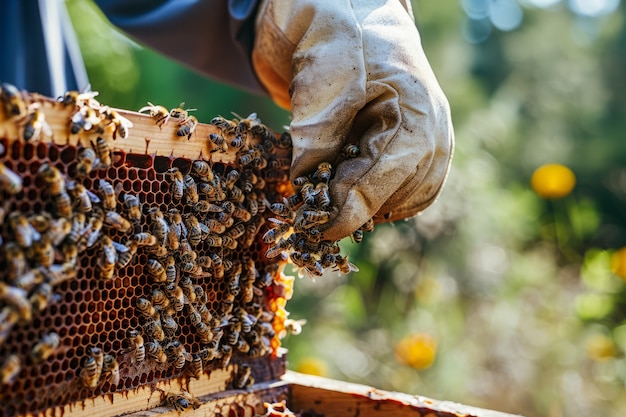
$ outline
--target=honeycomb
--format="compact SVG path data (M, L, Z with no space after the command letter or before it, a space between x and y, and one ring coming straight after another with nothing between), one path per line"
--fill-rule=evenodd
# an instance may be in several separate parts
M265 258L268 246L261 237L272 227L265 220L273 214L265 208L289 194L288 166L270 163L278 151L288 156L288 134L279 138L261 129L248 133L246 143L233 150L238 156L225 163L217 158L225 148L198 159L133 152L109 147L116 138L118 147L128 133L121 129L131 125L109 123L103 131L88 132L90 141L46 141L40 124L21 121L6 104L0 111L0 122L17 124L21 137L0 134L0 198L0 415L7 416L32 414L90 398L131 390L175 378L197 378L233 363L251 371L244 383L235 376L231 383L237 389L263 380L262 365L281 346L278 334L287 316L286 301L291 295L291 279L282 273L286 257ZM72 119L68 126L71 135L86 127L85 120ZM22 180L19 192L9 187L13 172ZM27 120L39 107L27 103ZM39 127L34 136L27 127ZM191 135L194 124L182 133Z

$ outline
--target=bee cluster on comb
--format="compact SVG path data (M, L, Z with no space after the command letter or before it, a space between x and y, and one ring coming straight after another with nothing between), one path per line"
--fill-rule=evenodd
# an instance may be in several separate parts
M0 355L0 415L26 414L175 379L198 380L220 369L235 373L229 384L238 390L268 379L272 361L280 345L278 331L287 316L286 301L290 296L292 279L283 275L284 261L264 258L267 247L260 238L271 202L282 198L276 190L288 182L289 135L276 136L254 116L230 120L219 117L199 129L222 137L226 146L216 147L208 136L197 157L164 156L165 152L147 153L150 137L143 138L134 132L139 122L149 134L148 120L162 138L166 129L173 133L168 143L200 134L188 110L169 111L167 117L150 107L150 117L115 110L96 101L97 91L72 91L55 100L21 91L3 82L0 93ZM198 147L196 141L185 141L186 148Z
M200 380L215 371L228 369L233 375L227 385L238 390L268 379L267 371L278 352L281 338L305 321L289 320L285 302L291 297L293 278L282 274L287 261L292 261L301 275L320 276L329 267L345 274L358 269L339 250L338 242L321 241L319 227L329 220L331 200L327 188L334 172L329 163L320 164L316 172L290 182L291 138L288 132L276 135L255 114L231 119L215 116L209 124L202 124L181 105L171 110L150 103L135 114L100 104L94 91L70 91L55 100L0 84L0 338L0 415L30 414L92 398L179 379ZM162 402L180 411L190 400L179 394L163 397ZM358 156L358 148L349 144L342 154L344 158ZM352 236L357 243L363 238L360 230ZM361 229L372 230L372 221Z

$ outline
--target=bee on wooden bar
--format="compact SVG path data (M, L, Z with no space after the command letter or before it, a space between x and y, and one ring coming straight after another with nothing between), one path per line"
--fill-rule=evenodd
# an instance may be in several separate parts
M83 90L79 91L67 91L64 95L57 98L57 102L61 103L64 107L71 106L83 106L98 107L99 104L94 98L100 94L96 91L91 91L88 84Z
M246 364L244 364L239 367L233 385L237 389L244 389L254 384L254 378L252 378L252 370L250 366Z
M178 137L186 136L189 141L198 124L198 119L194 116L189 116L178 123L180 127L178 129L176 133Z
M148 106L143 107L137 112L142 113L148 111L151 117L154 118L156 123L159 128L162 128L162 126L166 125L170 117L170 112L163 106L157 105L147 102Z
M90 131L101 122L100 115L94 108L87 106L83 106L76 111L71 118L70 123L70 134L75 135L83 131Z
M199 408L201 404L199 400L191 395L189 392L183 390L181 393L169 393L165 395L165 404L174 407L176 411L180 412L185 410L190 407L193 409Z
M182 121L186 120L189 116L189 112L197 110L198 109L183 109L185 102L181 102L178 107L174 108L169 111L170 117L170 118L174 119L178 119L180 125L180 121Z
M238 128L238 124L221 116L217 116L212 119L210 123L214 125L220 129L223 134L235 134Z
M22 367L22 361L20 357L16 354L12 354L7 356L5 360L0 367L0 382L5 385L12 384L21 371Z
M129 133L129 129L133 127L133 123L129 120L119 114L116 110L106 106L100 109L101 114L103 115L105 120L114 125L113 139L115 140L118 135L123 139L127 138Z
M215 133L210 133L209 136L210 141L215 145L215 149L210 150L212 153L217 151L226 152L228 151L228 146L223 136L219 134Z

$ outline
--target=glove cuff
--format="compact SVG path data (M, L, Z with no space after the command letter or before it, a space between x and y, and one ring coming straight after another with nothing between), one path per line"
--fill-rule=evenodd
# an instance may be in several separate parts
M273 6L273 1L265 1L259 8L256 24L256 34L252 54L252 61L254 70L259 80L275 103L287 110L291 110L291 102L289 94L289 87L292 77L291 63L293 54L296 47L276 24L272 18L273 14L271 10Z

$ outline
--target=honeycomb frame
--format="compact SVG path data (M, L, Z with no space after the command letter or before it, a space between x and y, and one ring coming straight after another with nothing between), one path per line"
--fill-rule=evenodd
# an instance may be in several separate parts
M17 373L0 385L0 414L7 416L43 413L48 410L148 387L152 389L177 381L187 388L197 379L210 380L217 374L225 381L215 389L242 388L237 379L238 370L244 365L252 367L251 382L271 381L284 373L284 362L277 358L280 344L278 336L286 314L285 305L291 294L291 278L282 274L284 258L266 259L267 246L260 237L269 229L264 220L272 214L263 210L264 201L252 210L249 195L272 202L279 201L291 191L286 168L277 168L266 160L291 157L289 147L263 145L270 137L261 130L248 134L244 148L222 149L208 139L211 134L226 134L214 124L197 124L189 138L176 134L184 124L171 120L167 125L157 126L149 115L113 109L133 125L126 134L120 134L115 123L104 121L101 128L72 130L72 120L80 109L76 105L21 91L19 97L26 105L26 119L0 111L0 162L22 179L22 189L17 194L1 191L4 220L0 226L0 281L5 291L0 300L0 366L12 355L20 356L21 366ZM20 238L7 219L14 213L32 216L46 212L57 220L63 218L52 186L41 173L44 167L55 167L68 185L78 183L97 196L92 199L93 206L129 218L129 210L124 204L124 195L136 196L141 203L141 217L128 228L119 230L116 221L105 222L97 242L75 254L75 269L69 276L44 274L18 292L29 299L44 281L53 289L41 308L33 308L29 319L15 317L15 301L6 293L16 293L16 277L9 277L11 258L6 249ZM154 231L152 209L168 214L172 208L208 221L217 217L216 213L195 211L187 201L174 197L170 171L174 167L198 183L202 181L192 169L193 161L209 161L213 174L224 181L234 169L242 175L230 185L245 190L244 201L227 191L225 197L211 202L222 205L226 200L253 215L237 216L221 235L233 236L238 243L235 249L210 245L204 238L192 247L199 257L215 253L231 268L243 267L237 293L229 296L229 268L221 278L213 265L195 275L182 272L181 250L168 249L167 255L153 253L151 248L140 246L128 265L115 268L111 278L103 278L104 236L119 244L126 244L139 234ZM214 318L212 332L221 336L217 358L204 360L200 375L190 371L192 359L209 345L192 322L190 306L197 307L188 297L181 308L168 313L176 324L161 342L173 352L164 364L150 357L140 360L127 330L140 330L146 344L159 338L147 334L147 320L136 307L138 298L151 299L154 289L164 289L164 283L156 280L147 267L150 259L164 263L169 255L175 258L177 272L174 284L179 288L183 276L202 288L210 315ZM102 141L111 152L111 162L80 177L77 158L82 149L96 149ZM113 355L119 367L119 382L115 373L100 370L97 382L89 384L84 376L95 347L105 355ZM52 134L41 132L35 140L25 140L30 108L42 112ZM35 359L32 353L45 335L57 334L60 341L43 359ZM40 251L18 245L28 257L25 274L40 271ZM232 311L245 311L249 317L248 329L239 330L239 338L232 336L238 327ZM99 185L103 179L114 189L115 208L104 208L107 194ZM262 160L260 164L242 164L240 157L253 148ZM59 247L55 247L54 259L45 265L58 267L67 261ZM78 209L78 197L72 196L72 222ZM176 341L184 347L185 359L181 363ZM243 287L243 274L247 274L247 292ZM98 108L99 103L93 101L84 105ZM229 345L233 355L220 351ZM255 185L243 183L257 177ZM165 323L163 310L158 318ZM259 335L251 341L253 331ZM238 225L243 226L229 234Z

